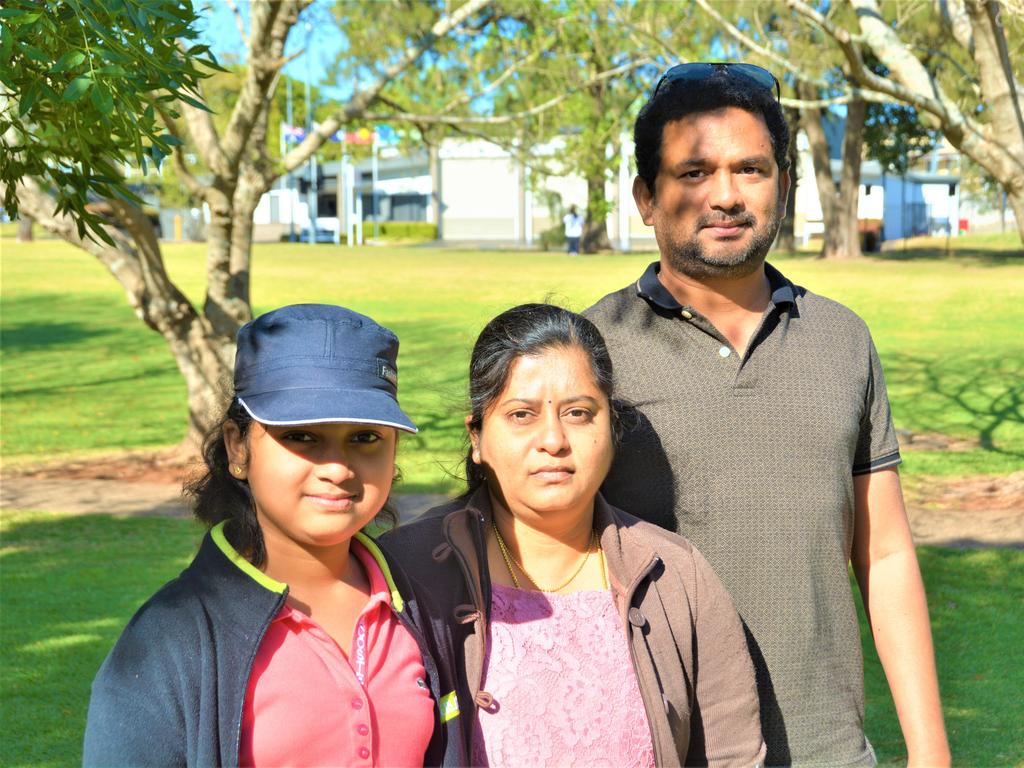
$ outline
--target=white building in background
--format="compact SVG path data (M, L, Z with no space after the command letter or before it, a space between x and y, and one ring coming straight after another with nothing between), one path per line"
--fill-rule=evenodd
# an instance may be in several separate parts
M858 218L862 224L862 229L880 233L879 245L884 241L921 235L958 234L961 230L971 228L961 209L959 165L959 155L946 145L931 153L902 177L885 173L877 160L862 161L858 203ZM796 137L799 160L795 210L790 212L794 219L794 231L799 243L807 244L813 237L820 237L824 231L821 204L807 136L801 130ZM841 146L842 136L841 131L829 134L831 172L837 182L842 173Z
M577 175L538 176L504 150L488 142L448 139L433 153L421 151L403 155L394 148L381 149L375 185L371 158L349 164L349 185L337 181L346 173L341 161L324 162L318 167L317 228L333 233L346 231L345 209L361 214L364 237L373 237L372 221L419 221L437 224L439 238L446 242L514 247L537 247L545 230L561 228L561 218L570 204L586 207L586 181ZM942 147L901 178L883 172L875 160L862 163L858 210L863 228L878 232L883 240L977 229L976 211L960 199L959 156L948 147ZM614 205L605 223L611 243L619 250L656 250L653 230L643 224L632 197L633 144L624 133L616 170L606 182L606 196ZM297 235L311 226L306 186L309 172L303 167L263 197L254 215L256 240L275 241ZM801 131L797 137L800 158L795 208L791 213L798 242L805 244L823 232L821 205L806 137ZM555 141L533 151L549 160L558 158L559 145ZM833 143L832 176L838 180L841 171L838 140ZM352 200L346 199L346 186L353 190Z
M445 241L529 247L537 244L543 231L561 226L561 219L569 205L586 206L587 191L585 179L576 175L542 176L533 173L509 153L489 142L448 139L432 154L418 151L405 156L390 148L382 150L378 163L377 184L372 184L372 161L368 158L352 163L354 201L346 201L341 161L321 163L318 176L317 227L323 229L344 231L344 210L361 206L365 237L372 236L372 221L423 221L438 224L439 237ZM306 169L298 170L263 197L254 215L256 240L275 241L306 230L310 224ZM643 225L632 198L632 144L625 136L617 171L606 184L606 196L616 204L606 223L611 243L621 249L654 247L653 231ZM534 150L538 155L557 158L557 142Z

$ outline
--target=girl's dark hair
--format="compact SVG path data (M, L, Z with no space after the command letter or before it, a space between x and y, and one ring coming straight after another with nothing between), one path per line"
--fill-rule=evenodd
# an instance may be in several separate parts
M533 303L520 305L504 311L489 322L480 333L472 352L469 371L470 431L480 431L484 415L504 390L514 363L520 357L537 355L554 348L578 348L588 356L596 383L610 402L613 441L617 442L620 429L620 406L614 399L612 362L602 335L592 322L578 314L554 305ZM473 462L471 444L464 464L468 491L473 492L485 482L486 476L482 467Z
M255 503L247 482L232 475L224 438L224 428L228 422L233 422L237 427L243 440L247 440L254 420L237 399L233 397L223 418L207 433L202 446L202 456L207 472L185 484L185 494L191 498L195 516L210 529L226 519L225 536L235 549L258 567L264 563L266 555L261 530L257 520Z
M206 435L202 448L202 456L207 472L185 483L184 493L191 498L195 516L210 529L226 519L225 536L232 547L258 568L265 563L266 553L262 533L258 522L255 503L248 482L232 475L224 439L224 426L232 421L237 427L243 440L247 440L254 420L237 398L232 398L224 416ZM377 526L393 527L398 519L390 497L374 521ZM400 477L396 467L396 481Z

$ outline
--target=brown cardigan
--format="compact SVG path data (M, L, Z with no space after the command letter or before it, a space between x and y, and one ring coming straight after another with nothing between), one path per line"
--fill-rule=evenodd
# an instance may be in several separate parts
M623 622L650 727L657 765L753 766L761 763L765 754L753 668L740 619L727 593L704 558L684 539L612 507L597 496L594 524L604 551L613 596ZM469 496L460 497L385 535L381 542L399 558L406 572L436 604L433 608L452 617L460 673L459 702L463 718L492 702L492 696L481 689L491 598L485 543L492 508L486 487ZM462 732L472 740L473 721L463 724ZM465 754L473 754L469 742Z

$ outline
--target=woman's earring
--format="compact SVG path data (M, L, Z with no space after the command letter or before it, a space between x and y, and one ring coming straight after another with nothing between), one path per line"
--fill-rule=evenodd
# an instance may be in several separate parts
M243 470L241 466L236 465L232 467L232 471L235 476L241 478L243 474Z

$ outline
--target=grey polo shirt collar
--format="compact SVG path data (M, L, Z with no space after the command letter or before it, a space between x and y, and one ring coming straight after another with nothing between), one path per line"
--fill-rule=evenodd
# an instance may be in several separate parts
M660 270L660 262L656 261L649 265L643 274L636 283L637 295L655 306L673 313L677 313L684 308L658 279L658 274ZM795 304L796 296L792 283L780 272L769 263L765 263L764 267L771 291L771 301L776 307Z

